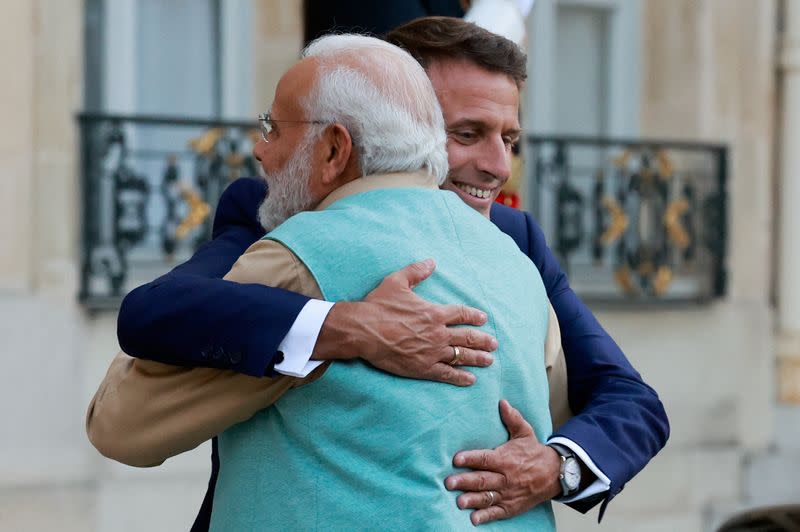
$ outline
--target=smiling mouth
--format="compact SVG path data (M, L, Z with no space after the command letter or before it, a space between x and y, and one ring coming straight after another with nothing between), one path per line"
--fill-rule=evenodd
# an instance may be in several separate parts
M458 182L453 182L454 186L460 190L473 197L479 199L487 199L491 197L493 192L496 189L483 189L470 185Z

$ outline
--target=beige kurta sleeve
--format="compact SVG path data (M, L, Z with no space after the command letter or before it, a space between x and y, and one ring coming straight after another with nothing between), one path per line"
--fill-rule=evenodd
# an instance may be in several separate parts
M554 431L558 428L572 416L568 402L567 371L564 353L562 347L559 323L553 307L549 304L549 314L548 329L545 344L545 366L549 387L550 412Z
M103 455L129 465L143 467L158 465L168 458L194 448L233 425L248 419L257 412L272 404L291 387L317 379L329 365L325 363L304 380L285 376L257 378L220 369L179 367L135 358L119 353L113 361L89 407L86 421L89 440ZM243 283L256 283L279 287L316 298L322 298L319 289L310 273L294 254L277 242L264 240L252 245L224 278Z

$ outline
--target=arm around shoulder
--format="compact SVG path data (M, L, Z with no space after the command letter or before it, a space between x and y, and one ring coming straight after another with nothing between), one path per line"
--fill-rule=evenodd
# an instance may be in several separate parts
M558 319L567 369L569 405L575 415L556 431L556 435L570 439L580 446L611 481L608 501L664 447L669 435L669 425L665 410L656 393L633 367L617 344L603 328L591 312L573 291L555 256L547 246L542 231L530 216L526 214L530 255L540 272L549 297Z
M135 359L120 352L114 359L87 412L87 432L92 443L103 455L129 465L143 467L158 465L168 458L191 449L235 424L243 421L272 404L290 388L318 378L327 366L323 366L304 379L283 376L256 378L221 369L180 367L147 360ZM304 291L310 295L318 295L318 290L309 273L289 251L275 241L260 241L237 262L229 277L235 280L256 283L271 279L288 288Z
M214 239L199 249L191 259L165 275L130 292L123 301L118 318L118 339L123 350L133 356L178 365L223 368L254 376L261 376L270 372L279 345L309 298L298 293L262 285L235 283L221 279L242 253L264 234L256 218L257 206L265 194L263 184L253 179L240 179L227 188L220 201L215 218Z

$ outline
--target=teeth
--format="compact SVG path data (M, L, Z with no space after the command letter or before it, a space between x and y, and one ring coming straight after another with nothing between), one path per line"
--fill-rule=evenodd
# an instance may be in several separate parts
M459 183L455 185L460 189L472 196L478 198L482 199L490 197L492 191L488 190L483 190L476 187Z

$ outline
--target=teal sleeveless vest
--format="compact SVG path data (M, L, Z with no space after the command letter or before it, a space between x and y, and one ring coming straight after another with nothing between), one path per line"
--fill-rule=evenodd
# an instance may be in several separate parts
M414 290L422 297L437 303L462 303L483 309L490 317L483 329L500 341L490 368L472 368L478 382L467 388L391 376L359 361L333 362L321 379L289 391L272 407L223 432L218 440L221 465L214 498L211 529L236 531L279 530L472 530L468 510L457 509L455 492L446 491L443 479L455 472L451 459L460 450L497 447L509 439L498 412L499 399L508 399L533 426L541 442L551 434L547 383L543 359L548 317L547 296L538 272L513 241L452 193L423 187L370 190L338 200L324 210L298 214L266 236L290 248L311 271L327 301L359 300L379 284L383 277L415 261L433 257L438 265L433 275ZM549 502L515 518L482 526L481 530L553 531L555 527Z

